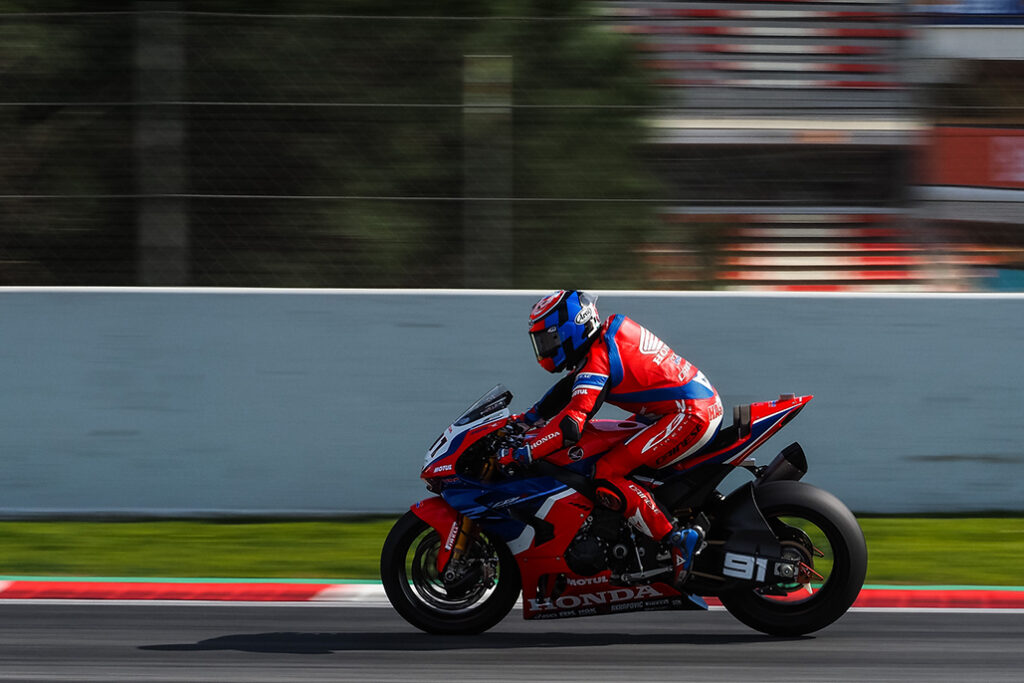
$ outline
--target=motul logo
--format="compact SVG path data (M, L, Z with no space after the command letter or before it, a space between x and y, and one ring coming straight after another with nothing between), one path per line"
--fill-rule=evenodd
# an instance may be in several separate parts
M568 585L573 586L597 585L607 583L609 578L606 576L598 576L596 577L586 577L577 579L569 578L567 580Z
M546 611L584 607L609 604L641 599L662 597L662 593L651 586L645 586L633 588L622 588L578 595L568 595L562 596L553 601L549 599L529 599L530 609L534 611Z

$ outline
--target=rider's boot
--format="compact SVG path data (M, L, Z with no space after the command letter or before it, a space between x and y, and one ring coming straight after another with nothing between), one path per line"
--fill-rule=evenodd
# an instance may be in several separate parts
M677 588L681 587L688 577L694 558L704 548L704 530L697 524L692 526L672 531L663 539L663 543L669 546L672 555L673 583Z

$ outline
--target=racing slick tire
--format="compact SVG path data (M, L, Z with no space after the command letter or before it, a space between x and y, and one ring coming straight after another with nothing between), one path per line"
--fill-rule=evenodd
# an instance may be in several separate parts
M412 625L426 632L437 634L476 634L487 630L503 619L514 606L520 591L520 575L513 555L500 539L492 540L482 532L478 532L465 553L467 571L456 581L445 582L437 570L436 559L443 540L433 528L410 511L397 521L384 543L381 559L381 578L387 596L398 613Z
M780 481L763 484L754 490L759 508L770 525L786 525L811 530L810 534L795 531L794 537L811 540L791 544L805 554L806 563L828 573L820 587L814 588L810 582L801 585L794 583L755 588L746 587L730 591L719 596L726 609L742 623L767 634L781 636L799 636L819 630L831 624L845 613L857 598L865 578L867 565L867 549L863 534L854 516L840 500L826 491L798 481ZM816 566L814 558L821 558Z

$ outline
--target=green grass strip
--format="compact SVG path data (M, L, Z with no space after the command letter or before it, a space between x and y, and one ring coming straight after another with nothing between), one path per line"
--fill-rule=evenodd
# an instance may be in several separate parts
M394 518L359 521L235 522L176 521L115 522L37 521L0 522L0 573L10 576L141 577L317 579L378 579L380 549Z
M35 577L115 578L119 581L152 580L146 577L177 577L194 581L282 579L326 583L379 580L379 552L394 517L361 520L264 522L226 521L151 521L139 522L17 521L0 522L0 572L5 580ZM952 518L868 517L860 519L869 547L869 586L1019 587L1024 578L1024 517Z
M1024 580L1024 517L952 518L900 518L866 518L860 520L868 544L869 560L867 583L872 584L947 586L1020 586Z

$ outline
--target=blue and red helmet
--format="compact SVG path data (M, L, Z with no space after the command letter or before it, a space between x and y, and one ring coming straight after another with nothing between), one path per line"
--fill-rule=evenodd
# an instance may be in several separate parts
M550 372L557 373L568 367L574 367L583 357L598 334L601 324L596 305L597 297L577 290L559 290L544 297L534 305L531 311L529 333L539 365Z

